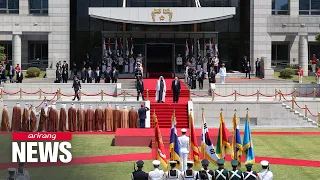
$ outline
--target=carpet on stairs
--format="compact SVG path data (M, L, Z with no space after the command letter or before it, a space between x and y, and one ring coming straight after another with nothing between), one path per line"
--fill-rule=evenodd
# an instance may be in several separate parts
M147 97L146 92L147 94L147 89L148 91L150 103L151 115L155 110L157 117L158 121L161 128L170 128L171 126L171 118L174 111L176 116L177 126L179 128L188 128L189 125L188 120L188 104L190 92L186 85L181 81L180 80L181 86L181 90L180 94L179 101L178 103L173 103L173 94L171 90L171 84L173 80L172 78L168 79L165 78L166 86L167 91L166 92L165 102L163 103L157 103L155 99L156 95L156 88L157 80L159 79L144 79L144 96ZM151 127L154 127L153 119L151 119Z

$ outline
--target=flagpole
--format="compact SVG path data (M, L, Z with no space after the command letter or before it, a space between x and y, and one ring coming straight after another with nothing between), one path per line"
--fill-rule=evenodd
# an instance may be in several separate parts
M193 123L192 118L192 109L190 109L189 120L189 130L190 134L189 134L191 140L191 137L192 134L190 133L194 133L192 132L191 131L191 123ZM189 159L193 159L195 161L193 154L194 154L193 151L193 149L192 149L189 154ZM191 141L190 139L189 144L190 148L191 146Z
M202 153L203 153L204 157L204 159L208 159L206 157L205 149L206 151L207 145L205 142L205 148ZM203 123L202 123L204 126L204 107L202 107L202 119ZM203 126L203 128L204 128L204 127ZM202 133L203 133L203 132L202 131ZM203 134L202 135L203 137Z
M234 138L233 136L234 140L233 138L234 144L234 158L232 159L238 160L238 157L235 155L237 155L236 148L237 150L236 145L237 147L236 141L236 137L237 139L236 134L236 129L237 129L236 125L237 119L236 118L236 114L237 110L235 108L234 112L235 110L235 114L233 115L235 115L235 119L233 120L234 122L233 121L234 127L233 126L234 130Z

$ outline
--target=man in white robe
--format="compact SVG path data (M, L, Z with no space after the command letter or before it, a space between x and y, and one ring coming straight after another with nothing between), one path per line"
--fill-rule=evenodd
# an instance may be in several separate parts
M156 90L156 102L163 102L161 103L165 102L166 90L166 83L163 77L164 76L160 76L159 80L157 81Z

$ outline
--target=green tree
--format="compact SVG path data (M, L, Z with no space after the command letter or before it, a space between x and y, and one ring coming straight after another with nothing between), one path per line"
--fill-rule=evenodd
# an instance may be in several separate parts
M0 62L3 62L5 60L5 56L4 52L5 48L2 46L0 46Z
M316 41L319 42L320 42L320 34L318 34L315 38Z

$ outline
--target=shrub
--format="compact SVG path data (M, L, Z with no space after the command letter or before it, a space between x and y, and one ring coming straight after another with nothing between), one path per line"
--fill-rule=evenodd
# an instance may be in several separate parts
M291 76L295 74L294 70L290 68L287 68L280 71L280 76L279 77L286 79L292 78L293 77Z
M31 67L29 68L28 68L26 73L27 75L27 77L39 77L40 73L40 69L35 67Z

